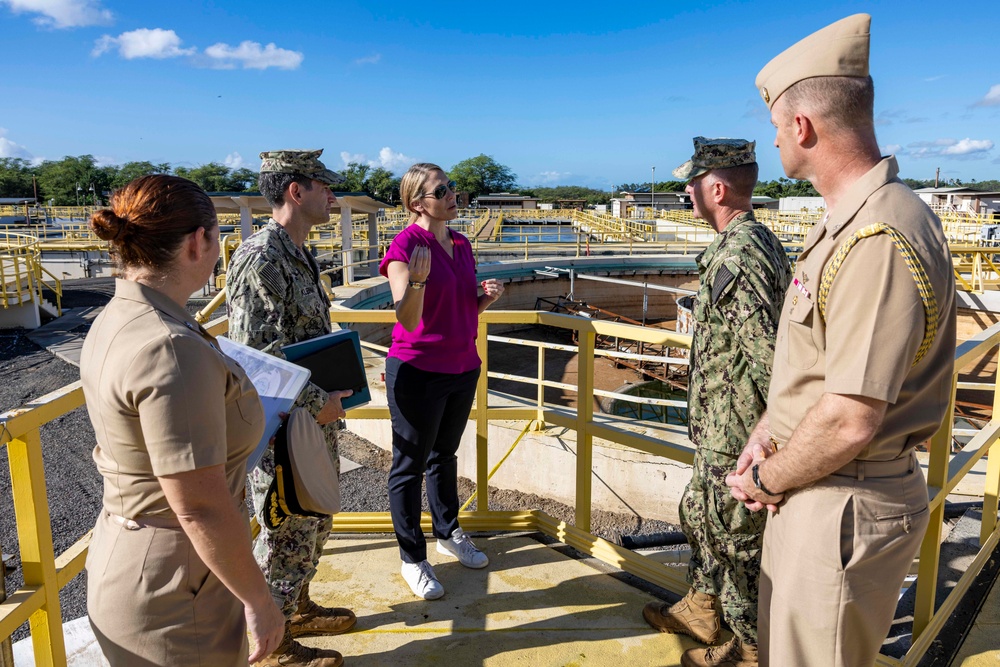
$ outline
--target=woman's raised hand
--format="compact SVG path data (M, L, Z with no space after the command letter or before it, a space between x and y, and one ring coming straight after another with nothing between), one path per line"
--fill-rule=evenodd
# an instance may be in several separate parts
M428 246L422 245L416 245L411 254L408 266L409 270L409 281L414 282L425 282L429 274L431 267L431 250Z

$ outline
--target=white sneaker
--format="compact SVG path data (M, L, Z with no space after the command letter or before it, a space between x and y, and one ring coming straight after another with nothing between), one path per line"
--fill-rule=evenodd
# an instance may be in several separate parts
M474 545L471 539L461 528L457 528L447 540L437 539L437 550L440 554L453 556L458 558L461 564L469 568L478 569L486 567L489 563L488 557Z
M401 568L401 575L417 597L427 600L432 600L440 598L444 595L444 589L436 577L432 568L426 559L418 563L411 563L403 562Z

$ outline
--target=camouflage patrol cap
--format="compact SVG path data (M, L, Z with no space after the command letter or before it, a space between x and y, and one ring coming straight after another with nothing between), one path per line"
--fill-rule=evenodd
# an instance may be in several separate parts
M695 151L692 158L679 167L673 170L673 175L682 180L688 180L704 174L713 169L718 169L734 167L755 163L755 142L742 139L719 138L711 139L699 136L693 139Z
M304 176L332 186L345 182L344 177L326 167L319 159L324 149L315 150L281 150L261 152L259 156L262 160L260 173L284 173Z
M863 13L846 17L815 32L796 43L771 60L757 75L755 84L762 98L769 109L786 90L796 83L809 78L834 76L851 77L867 77L869 73L870 29L871 16Z

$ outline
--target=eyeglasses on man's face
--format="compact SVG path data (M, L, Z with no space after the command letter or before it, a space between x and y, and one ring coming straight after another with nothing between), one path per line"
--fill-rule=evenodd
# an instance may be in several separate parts
M454 193L456 191L457 185L455 181L449 180L447 184L438 186L430 193L422 195L422 197L429 197L433 196L435 199L440 200L446 196L449 190Z

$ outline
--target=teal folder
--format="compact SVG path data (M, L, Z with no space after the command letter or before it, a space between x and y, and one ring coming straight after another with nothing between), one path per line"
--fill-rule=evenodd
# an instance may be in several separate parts
M332 333L297 343L284 346L282 350L287 360L311 371L310 381L326 391L345 390L352 390L354 394L340 400L345 410L367 404L371 400L358 333L351 330L340 330Z

